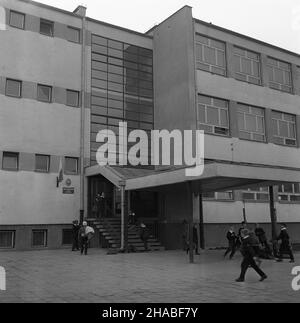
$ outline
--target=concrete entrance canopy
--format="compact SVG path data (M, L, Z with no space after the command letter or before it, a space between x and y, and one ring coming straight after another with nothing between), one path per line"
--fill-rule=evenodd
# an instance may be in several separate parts
M241 163L233 163L222 161L205 161L204 173L198 177L187 177L185 172L186 168L158 169L155 170L106 166L102 167L97 165L86 169L85 175L88 177L92 176L101 175L118 187L125 186L125 190L162 189L168 186L188 182L192 183L193 192L205 192L220 191L247 188L254 186L267 186L278 185L282 183L295 182L300 182L300 169L296 168L276 167L265 165Z

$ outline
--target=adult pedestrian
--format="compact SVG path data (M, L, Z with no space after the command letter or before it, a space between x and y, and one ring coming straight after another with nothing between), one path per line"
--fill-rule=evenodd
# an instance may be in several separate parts
M238 279L236 279L236 282L244 282L246 273L250 265L260 276L261 277L260 281L265 281L263 280L267 279L267 275L258 267L254 259L255 253L252 244L251 238L248 229L245 229L241 231L241 252L243 256L243 260L241 264L241 271L240 275Z
M72 251L79 251L79 239L78 235L80 228L80 226L78 220L74 220L72 224Z
M85 256L86 255L88 250L90 240L91 240L94 235L95 232L93 228L89 226L88 225L86 221L85 220L82 224L82 226L79 231L79 238L81 249L81 255L82 255L84 251Z
M277 260L277 262L282 262L283 260L283 254L286 253L289 255L290 259L290 263L294 263L295 261L291 246L289 234L288 233L286 224L281 224L281 231L278 237L277 236L277 241L279 241L280 239L281 242L279 250L279 256Z
M236 242L237 238L236 234L234 230L234 227L230 227L226 235L226 237L228 241L228 247L224 255L224 259L230 252L230 256L229 257L231 261L236 251Z

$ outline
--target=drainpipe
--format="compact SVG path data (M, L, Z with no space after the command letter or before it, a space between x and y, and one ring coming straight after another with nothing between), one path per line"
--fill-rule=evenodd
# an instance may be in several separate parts
M86 12L87 8L83 6L78 6L73 13L81 17L82 21L82 41L81 64L81 115L80 138L80 222L82 223L85 215L84 212L84 199L85 193L84 186L85 182L84 169L84 164L85 142L85 117L86 95Z

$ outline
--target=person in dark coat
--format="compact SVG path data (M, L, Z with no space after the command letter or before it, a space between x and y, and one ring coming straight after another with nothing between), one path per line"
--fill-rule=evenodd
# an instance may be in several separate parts
M282 224L281 226L281 230L280 234L277 238L277 241L281 240L281 244L279 250L279 257L277 260L277 262L282 262L283 260L283 254L286 253L290 256L290 263L294 263L295 262L294 257L291 246L290 239L289 235L287 231L287 227L286 224Z
M150 236L149 231L145 224L141 222L140 227L140 239L143 241L144 245L145 251L149 251L148 244L149 234Z
M236 241L237 237L235 232L234 231L234 227L230 227L229 231L227 233L226 237L228 241L228 247L224 255L224 259L230 252L230 260L232 259L236 251Z
M200 255L198 247L198 233L197 226L195 223L193 226L193 248L195 249L195 253L196 255ZM190 249L189 248L189 233L187 236L187 248L186 253L188 254Z
M241 247L242 243L242 239L241 234L242 230L247 229L247 225L245 221L244 220L241 224L241 227L239 229L236 241L236 248L239 249Z
M254 259L255 255L255 252L253 248L251 238L249 234L250 233L248 229L245 229L241 231L241 252L243 256L243 260L241 264L241 271L240 275L238 279L236 279L236 282L244 282L246 273L250 265L258 274L259 274L261 278L260 281L265 281L263 280L267 279L267 275L258 267Z
M262 229L258 223L256 225L255 233L259 241L259 242L264 249L267 256L272 256L272 252L267 240L266 234L263 228Z
M72 251L77 251L75 250L79 251L79 239L78 235L80 227L78 220L74 220L76 221L73 221L72 228L72 236L73 240L72 247Z

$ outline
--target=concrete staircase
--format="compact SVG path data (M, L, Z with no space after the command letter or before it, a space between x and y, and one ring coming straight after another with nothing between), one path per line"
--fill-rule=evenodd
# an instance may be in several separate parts
M117 250L120 249L121 243L120 239L121 235L121 220L118 218L106 218L92 221L93 222L93 226L99 230L100 234L105 240L107 242L108 248ZM134 225L128 225L128 245L129 251L141 252L145 252L144 244L140 238L139 233L139 227ZM154 236L150 234L148 241L148 247L150 251L161 251L165 249L161 244Z

